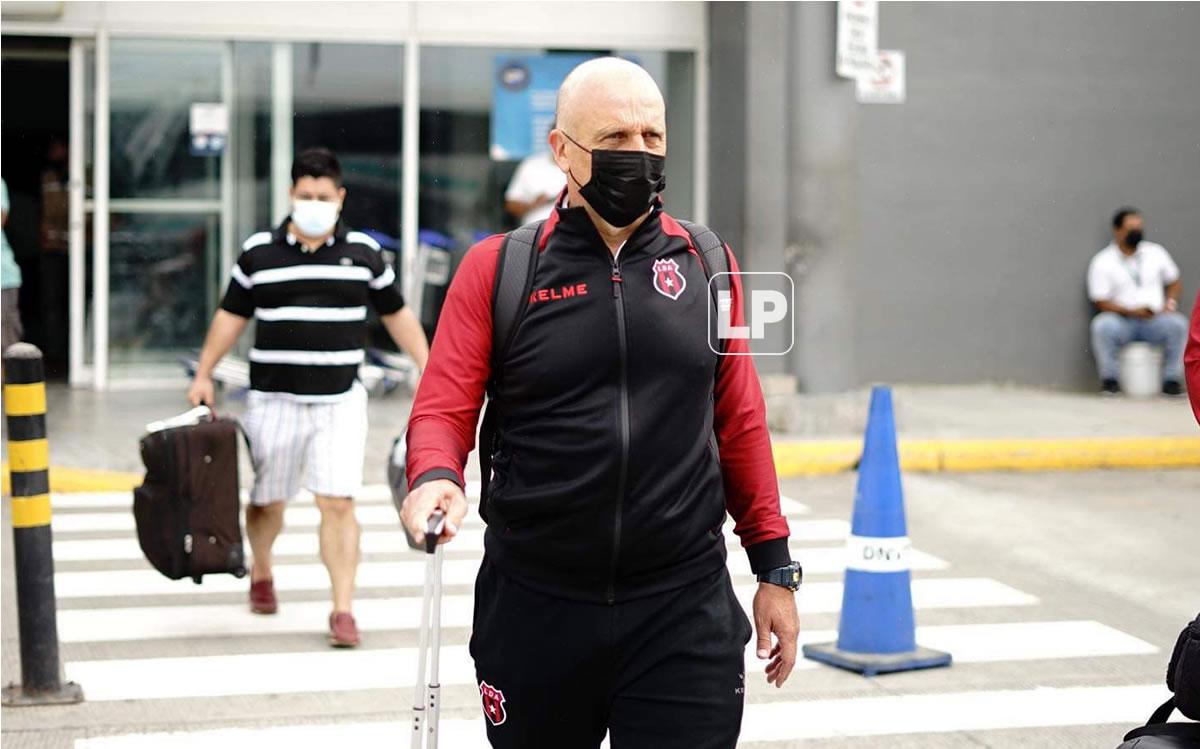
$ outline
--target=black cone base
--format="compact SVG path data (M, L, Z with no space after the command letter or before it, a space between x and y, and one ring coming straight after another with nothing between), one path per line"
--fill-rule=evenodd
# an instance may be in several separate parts
M806 658L869 676L894 672L949 666L952 661L951 654L918 646L915 650L903 653L889 654L855 653L839 650L835 641L828 643L803 645L803 654Z

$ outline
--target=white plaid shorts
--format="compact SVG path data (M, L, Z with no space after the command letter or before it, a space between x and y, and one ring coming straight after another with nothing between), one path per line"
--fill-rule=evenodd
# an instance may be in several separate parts
M241 422L249 443L255 478L251 499L255 505L266 505L291 499L302 487L318 495L351 497L361 489L367 434L367 392L360 384L356 383L345 396L330 402L308 403L273 394L251 391L248 396L247 411Z

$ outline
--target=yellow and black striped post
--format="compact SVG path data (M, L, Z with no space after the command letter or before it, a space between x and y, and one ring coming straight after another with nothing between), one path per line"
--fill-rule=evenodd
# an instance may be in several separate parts
M8 684L3 691L3 704L11 705L63 704L83 701L82 689L74 683L64 683L60 677L60 669L53 568L48 466L49 459L45 417L46 407L43 358L39 348L25 343L11 345L3 354L4 376L3 399L7 425L12 495L11 513L14 537L14 551L22 684Z

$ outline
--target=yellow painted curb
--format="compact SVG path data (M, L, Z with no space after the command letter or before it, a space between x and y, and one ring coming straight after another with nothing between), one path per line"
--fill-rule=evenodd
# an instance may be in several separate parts
M142 484L142 476L138 474L122 472L86 469L80 469L51 466L49 470L50 492L57 493L119 491L129 491ZM7 495L11 493L11 485L8 463L2 463L0 467L2 471L2 492Z
M1116 468L1154 469L1200 467L1200 437L1141 437L1135 438L999 439L979 440L900 440L898 447L901 470L915 472L1046 471L1085 470ZM861 457L862 443L856 440L818 441L776 442L774 449L777 472L782 478L833 474L853 470Z

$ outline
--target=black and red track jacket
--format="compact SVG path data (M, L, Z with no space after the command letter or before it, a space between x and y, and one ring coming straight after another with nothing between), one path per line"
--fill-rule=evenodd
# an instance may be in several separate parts
M788 564L788 522L782 515L762 393L751 356L720 356L709 348L707 326L713 301L702 264L686 230L656 207L614 258L583 208L559 208L544 224L529 305L515 333L496 385L499 441L487 505L486 557L511 578L545 593L578 600L611 603L671 590L717 571L727 559L721 529L727 509L755 572ZM473 445L490 369L493 287L503 235L485 238L467 253L447 293L427 367L417 392L407 432L409 489L433 479L448 478L464 486L463 468ZM677 299L656 289L654 263L664 258L679 264L667 291L683 280ZM735 274L731 286L735 324L741 324L741 289ZM744 339L727 343L728 353L748 352ZM738 270L728 247L730 270Z

